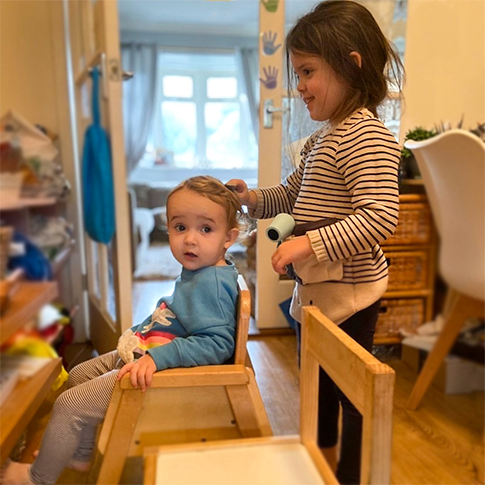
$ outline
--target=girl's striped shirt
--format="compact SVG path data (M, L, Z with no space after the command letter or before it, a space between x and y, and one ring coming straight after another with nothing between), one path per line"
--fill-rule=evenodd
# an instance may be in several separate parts
M313 134L307 141L301 152L301 161L298 167L283 184L274 187L255 190L258 203L253 215L257 218L271 218L282 212L291 213L297 224L325 218L336 218L338 222L307 233L319 262L340 260L343 264L343 277L339 282L348 284L371 283L386 277L388 273L386 258L379 245L393 234L398 220L399 201L398 184L398 169L400 158L400 147L391 132L367 109L361 108L328 133L322 129Z

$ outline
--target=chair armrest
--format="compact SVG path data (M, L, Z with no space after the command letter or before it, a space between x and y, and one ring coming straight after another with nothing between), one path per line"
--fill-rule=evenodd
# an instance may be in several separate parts
M186 368L179 368L169 369L157 372L153 376L151 388L193 387L236 385L246 385L249 381L249 369L242 365L212 365L208 366L201 366ZM120 386L122 390L133 389L128 373L120 380Z

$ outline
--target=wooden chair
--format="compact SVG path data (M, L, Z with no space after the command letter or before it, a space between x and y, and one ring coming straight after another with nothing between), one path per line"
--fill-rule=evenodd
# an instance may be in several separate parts
M145 392L132 388L128 374L117 384L98 439L98 451L90 478L90 484L98 469L97 484L119 484L127 456L141 456L145 445L212 440L212 439L268 436L272 434L271 428L255 378L246 348L251 307L250 294L243 277L239 276L238 283L239 291L234 362L229 364L170 369L155 373L151 387Z
M390 484L390 472L394 371L386 365L381 363L323 315L317 307L304 307L303 312L304 318L301 374L300 435L295 437L270 437L146 448L145 453L145 484L196 485L221 485L240 484L263 485L334 484L338 483L317 444L318 385L319 365L324 369L363 415L363 438L361 484Z
M415 410L419 405L443 361L451 349L466 320L470 317L484 317L485 310L485 145L479 138L464 130L455 129L421 142L408 140L405 145L415 155L424 183L440 239L439 258L439 272L448 286L448 293L443 314L445 323L420 373L407 403L408 409Z

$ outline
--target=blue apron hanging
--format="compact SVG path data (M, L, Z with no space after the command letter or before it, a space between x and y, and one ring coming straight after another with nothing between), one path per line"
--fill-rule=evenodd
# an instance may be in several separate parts
M82 165L84 220L86 232L95 241L106 244L110 242L113 236L115 228L115 210L113 180L110 145L107 134L100 123L99 102L99 70L95 67L92 72L92 100L93 122L86 130L84 144Z

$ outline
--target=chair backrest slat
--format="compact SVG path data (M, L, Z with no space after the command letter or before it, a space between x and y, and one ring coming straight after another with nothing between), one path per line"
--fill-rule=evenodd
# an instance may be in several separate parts
M249 329L249 325L251 310L251 295L243 276L239 275L238 278L238 302L237 309L236 332L236 342L234 356L234 364L239 364L246 365L247 348L247 344Z
M318 410L318 368L322 367L363 416L361 484L381 484L390 483L390 473L392 430L392 411L395 374L393 369L379 361L320 312L317 307L304 307L303 312L304 316L302 345L300 433L303 443L315 442Z

